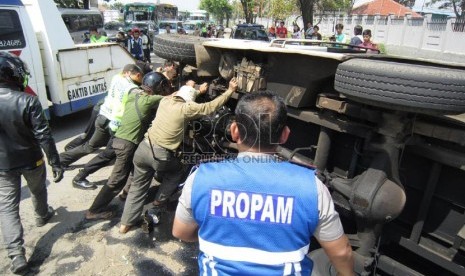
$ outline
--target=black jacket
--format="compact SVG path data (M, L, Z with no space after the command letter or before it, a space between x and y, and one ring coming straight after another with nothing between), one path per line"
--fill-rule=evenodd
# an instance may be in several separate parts
M7 171L15 169L30 168L34 168L38 166L43 156L41 146L46 154L50 165L54 167L59 167L60 163L59 156L49 127L38 98L19 91L13 87L4 84L0 84L0 171Z

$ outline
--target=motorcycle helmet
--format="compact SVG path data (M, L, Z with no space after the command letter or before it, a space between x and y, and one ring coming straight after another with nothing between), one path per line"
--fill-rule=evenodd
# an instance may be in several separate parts
M0 83L4 83L16 86L23 91L27 87L28 83L29 72L25 63L18 57L14 55L7 52L0 52Z
M142 83L142 85L143 89L144 87L150 89L153 93L154 94L165 96L171 94L171 84L169 80L162 74L157 72L150 72L144 76Z

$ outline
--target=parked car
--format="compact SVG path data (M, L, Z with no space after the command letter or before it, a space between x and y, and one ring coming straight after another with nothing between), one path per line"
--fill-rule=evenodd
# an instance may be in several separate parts
M232 111L241 95L267 89L280 94L288 107L288 125L291 130L289 141L279 147L276 154L285 159L316 167L319 177L328 187L354 251L355 271L360 275L465 275L465 198L464 193L465 165L465 68L463 64L369 53L367 49L336 43L306 40L277 39L271 44L254 41L210 40L195 37L157 36L155 43L156 55L194 66L190 69L201 84L203 78L215 79L210 87L212 99L226 90L228 82L232 77L237 77L239 93L230 99L226 106ZM228 118L223 114L215 114L201 121L196 129L206 132L199 135L195 133L190 137L199 137L215 146L216 158L235 148L227 137L227 127L218 127L214 118ZM314 275L336 275L322 249L312 248L309 256L314 260ZM213 148L196 144L196 148Z
M116 34L120 31L124 31L124 28L125 26L123 22L115 21L111 21L109 22L104 24L103 29L103 30L108 38L109 41L116 41Z
M255 24L237 24L233 29L231 38L238 39L254 40L269 41L269 39L263 25Z
M182 21L170 20L160 20L158 26L159 34L165 34L166 32L166 27L169 26L170 28L170 33L175 34L173 33L177 33L178 28L183 28L183 23Z
M183 27L186 32L186 33L190 35L194 33L195 29L196 27L197 29L197 25L194 23L187 22L183 22Z

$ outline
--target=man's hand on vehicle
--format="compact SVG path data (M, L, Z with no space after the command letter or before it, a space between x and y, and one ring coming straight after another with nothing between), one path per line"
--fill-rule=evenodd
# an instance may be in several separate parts
M232 92L236 92L238 85L237 80L235 77L230 80L228 89L234 91Z
M64 170L61 166L54 166L53 168L52 166L53 176L53 181L56 183L60 182L63 178Z
M205 82L201 85L200 84L199 90L200 94L203 94L207 92L208 90L208 84L209 83Z

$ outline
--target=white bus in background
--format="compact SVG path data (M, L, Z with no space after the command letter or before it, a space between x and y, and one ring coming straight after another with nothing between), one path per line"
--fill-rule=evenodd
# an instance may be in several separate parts
M118 10L105 10L101 13L103 13L103 17L104 23L106 23L114 21L121 21L119 20L123 18L122 13Z
M203 10L195 10L191 12L187 20L188 21L191 23L198 24L208 24L209 20L209 15L207 11Z
M88 32L90 27L97 27L99 32L103 30L103 18L101 13L97 10L76 9L62 8L58 9L65 24L73 40L77 45L83 42L85 33Z

